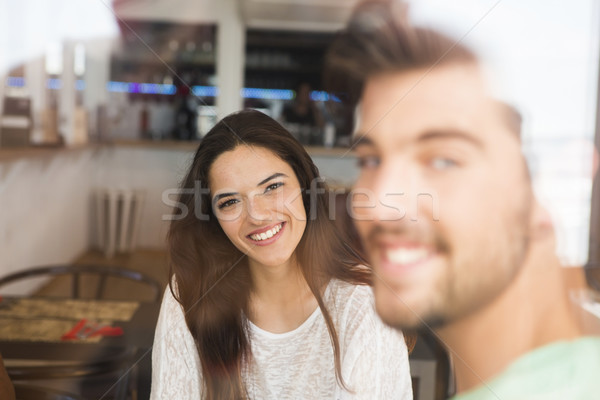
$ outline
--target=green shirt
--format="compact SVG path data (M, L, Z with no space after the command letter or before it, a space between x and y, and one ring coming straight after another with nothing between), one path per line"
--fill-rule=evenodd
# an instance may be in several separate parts
M585 400L600 399L600 337L584 337L576 340L556 342L531 351L514 362L498 376L490 381L472 390L452 398L452 400Z

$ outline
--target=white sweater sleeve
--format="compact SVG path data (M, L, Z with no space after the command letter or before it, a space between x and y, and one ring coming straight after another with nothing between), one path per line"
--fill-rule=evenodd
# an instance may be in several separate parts
M377 315L372 301L366 301L355 318L360 318L358 327L351 334L347 341L348 349L343 361L342 370L343 375L353 393L348 392L342 393L342 399L362 400L375 399L413 400L412 386L407 348L402 333L386 326Z
M201 388L202 384L200 363L194 340L185 322L183 310L172 294L168 287L164 295L155 333L152 357L152 373L151 400L176 399L181 400L192 399L196 400L201 399Z

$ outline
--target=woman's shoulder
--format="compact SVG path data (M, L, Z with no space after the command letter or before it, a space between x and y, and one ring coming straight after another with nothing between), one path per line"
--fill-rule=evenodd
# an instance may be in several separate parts
M328 286L329 297L337 302L339 300L349 304L355 302L362 303L366 300L373 299L373 295L372 288L368 285L349 282L334 278L332 278Z
M340 320L353 319L359 316L364 316L365 314L374 313L374 299L372 289L370 286L363 284L358 284L337 279L332 279L329 283L325 298L325 302L332 313Z
M406 348L402 333L386 326L377 314L372 288L367 285L360 285L333 279L330 283L329 309L335 324L342 346L351 353L358 351L365 345L372 342L383 343L390 348ZM350 348L354 346L359 346L354 351Z
M175 320L179 325L184 319L184 311L182 306L178 300L178 292L177 285L174 278L171 283L167 285L164 291L162 299L159 320L162 319L170 321L171 324Z

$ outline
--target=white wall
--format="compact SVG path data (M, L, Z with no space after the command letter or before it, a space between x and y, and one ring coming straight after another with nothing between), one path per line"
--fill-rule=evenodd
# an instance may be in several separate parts
M0 161L0 276L34 266L65 263L70 263L89 249L94 242L95 224L93 217L93 189L99 187L127 187L144 189L146 196L138 245L145 248L164 247L164 239L168 224L160 218L165 214L169 214L170 210L161 200L163 191L168 188L177 187L184 174L190 152L129 148L102 147L73 150L50 151L47 155L33 155L12 161ZM39 282L29 282L13 289L8 293L27 293L35 288Z
M144 191L145 197L138 240L138 246L145 248L165 248L165 237L168 227L168 221L162 219L163 215L169 215L172 211L162 200L163 192L168 189L178 188L184 176L193 156L193 152L176 150L120 147L105 149L97 160L96 187L108 187L138 189Z
M65 151L48 156L30 157L9 162L0 162L0 276L27 267L57 263L70 262L86 250L89 242L89 212L91 179L96 164L97 154L93 149Z
M355 156L349 155L342 156L340 155L322 155L314 156L313 154L312 158L319 170L320 175L327 180L328 183L346 187L350 187L358 177L359 173L359 170L356 164Z

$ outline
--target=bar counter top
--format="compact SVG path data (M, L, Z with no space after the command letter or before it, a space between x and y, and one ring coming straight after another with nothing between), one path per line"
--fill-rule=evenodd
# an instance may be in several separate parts
M90 149L95 149L116 147L158 150L194 152L201 141L185 141L165 140L161 141L143 140L113 140L109 141L72 146L40 146L34 145L27 147L0 147L0 162L13 161L28 158L50 157L60 153L79 151ZM341 158L354 158L354 153L348 148L337 147L333 148L329 148L317 146L305 146L310 156Z

